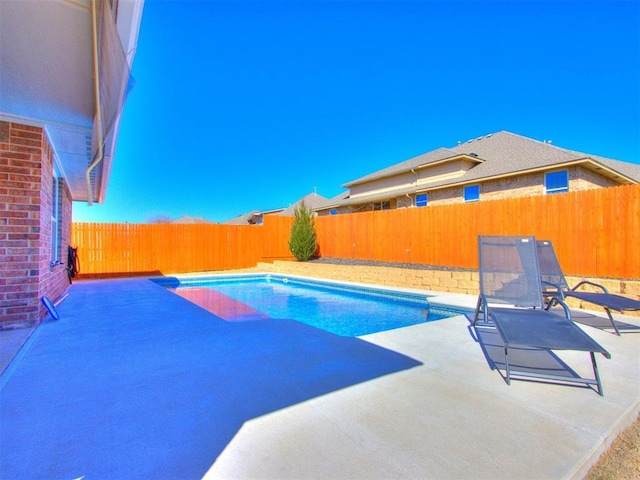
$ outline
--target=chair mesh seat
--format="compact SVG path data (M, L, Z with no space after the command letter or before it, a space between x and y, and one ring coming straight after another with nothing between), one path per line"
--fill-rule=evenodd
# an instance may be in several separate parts
M491 310L490 316L494 321L505 343L509 345L520 345L557 350L573 350L602 353L608 355L607 351L603 348L575 324L564 317L542 310L535 311L526 309L496 308Z

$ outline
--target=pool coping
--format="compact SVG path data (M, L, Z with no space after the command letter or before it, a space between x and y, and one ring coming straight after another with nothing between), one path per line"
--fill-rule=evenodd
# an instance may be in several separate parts
M184 279L190 282L205 282L212 279L228 279L259 278L296 279L307 282L321 284L331 284L359 288L367 291L398 292L413 296L425 297L430 305L448 308L466 313L475 311L478 296L473 295L456 293L448 293L424 289L386 285L330 279L282 273L264 272L232 273L233 274L223 273L219 274L213 273L193 273L170 275L159 277L150 277L149 279L163 286L174 278L178 280Z

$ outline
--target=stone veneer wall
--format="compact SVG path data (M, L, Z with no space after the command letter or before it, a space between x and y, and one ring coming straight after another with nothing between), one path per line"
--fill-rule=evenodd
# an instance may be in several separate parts
M479 276L477 271L468 270L428 269L416 269L382 266L372 266L329 264L287 261L275 261L271 263L258 263L256 270L268 272L312 277L343 281L366 283L407 288L415 288L442 292L478 295L479 291ZM589 280L603 284L610 293L614 293L640 300L640 280L589 278ZM597 311L600 307L583 303L574 299L569 299L567 303L573 308L583 308ZM583 278L570 276L566 278L571 286L577 283ZM640 312L625 312L636 316L640 316Z
M71 237L71 215L72 203L69 191L63 179L59 179L59 209L58 228L60 233L59 258L64 263L51 266L51 231L53 168L54 155L43 128L0 121L0 259L0 329L37 325L47 314L39 299L45 295L54 300L61 296L69 285L65 267L66 249Z

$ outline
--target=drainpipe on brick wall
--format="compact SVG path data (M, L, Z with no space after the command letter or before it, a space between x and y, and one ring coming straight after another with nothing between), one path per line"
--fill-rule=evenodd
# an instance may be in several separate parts
M93 58L94 74L94 94L96 105L96 118L97 126L96 130L97 140L97 145L98 149L94 157L92 162L86 170L86 180L88 196L88 204L90 207L93 203L93 196L90 175L94 168L104 159L102 117L100 93L99 63L98 52L98 40L97 21L96 0L92 0L91 5L92 27Z

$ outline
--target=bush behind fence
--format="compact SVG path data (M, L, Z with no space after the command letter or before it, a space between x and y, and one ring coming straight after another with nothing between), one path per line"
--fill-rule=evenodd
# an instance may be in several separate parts
M320 256L468 268L477 268L477 238L478 234L497 235L533 235L553 242L565 273L574 275L640 279L640 184L551 195L461 204L337 215L316 218ZM293 217L265 216L263 225L247 226L212 224L113 224L73 223L72 243L79 248L82 275L153 273L161 274L218 270L250 267L261 261L293 258L287 247Z

